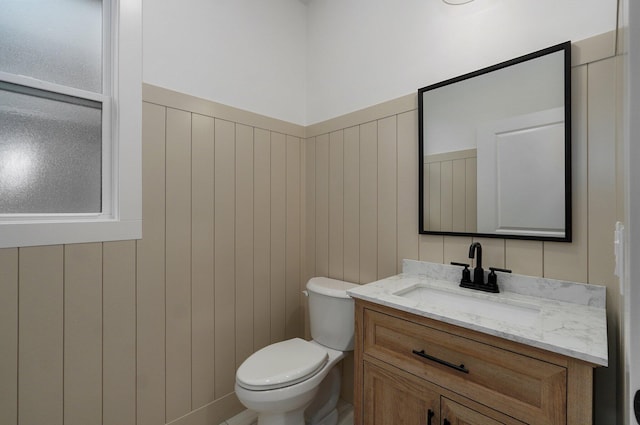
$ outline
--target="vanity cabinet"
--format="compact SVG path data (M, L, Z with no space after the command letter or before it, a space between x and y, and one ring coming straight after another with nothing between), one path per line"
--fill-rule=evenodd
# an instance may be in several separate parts
M593 365L568 357L366 301L356 298L355 391L355 425L423 424L428 425L494 425L498 424L519 425L588 425L592 423Z

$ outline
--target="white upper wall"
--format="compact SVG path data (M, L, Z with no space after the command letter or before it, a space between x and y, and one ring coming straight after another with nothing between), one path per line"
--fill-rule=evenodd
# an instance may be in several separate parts
M568 40L578 40L616 29L616 0L476 0L466 5L450 6L439 0L311 0L307 6L298 0L143 0L143 78L145 82L302 125L312 124L414 92L421 87Z
M306 6L297 0L143 0L143 78L144 82L298 124L306 123Z
M307 125L319 122L414 92L419 88L568 40L581 40L616 28L616 0L477 0L464 5L452 6L438 0L312 0L308 6Z

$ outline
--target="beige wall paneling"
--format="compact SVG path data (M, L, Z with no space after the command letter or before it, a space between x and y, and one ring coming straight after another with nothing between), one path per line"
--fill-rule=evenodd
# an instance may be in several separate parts
M0 249L0 341L3 341L0 345L0 373L0 424L17 424L18 392L18 276L18 248Z
M440 182L441 186L440 191L440 231L451 232L453 229L453 193L454 189L453 184L453 165L452 161L441 161L440 173L441 171Z
M217 399L233 391L235 380L235 273L235 123L216 119L215 128L215 233L214 274L215 272L214 302L215 320L214 318L215 340L214 345L215 371L214 398Z
M572 220L573 234L571 243L543 242L544 256L544 277L582 282L588 282L588 213L587 204L588 200L587 171L588 146L587 111L587 89L587 65L573 68L572 73Z
M253 353L253 325L254 321L253 308L254 301L253 260L253 213L254 209L253 204L254 193L253 188L254 175L253 170L253 128L244 125L236 124L236 146L235 169L236 188L235 211L236 216L235 275L236 280L235 291L236 306L235 310L236 356L236 367L240 365L247 357Z
M480 242L482 247L482 265L484 269L488 270L489 267L494 267L505 268L505 239L495 238L480 238L474 237L472 242ZM475 265L477 258L476 254L473 264ZM468 262L472 262L472 260L468 258Z
M102 244L98 243L65 245L64 250L64 425L100 423L102 419L102 331L103 327L102 312Z
M285 311L286 283L286 176L286 138L284 134L272 132L271 137L271 241L270 245L271 265L271 343L285 339L286 315Z
M286 252L285 299L285 339L303 336L303 320L300 307L300 297L303 284L301 280L301 183L301 143L298 137L286 136L286 143Z
M304 175L305 185L305 215L304 219L305 225L305 243L306 255L304 269L305 269L304 282L317 275L315 266L316 258L316 162L316 143L315 138L309 138L304 141L305 163L305 171Z
M468 232L477 232L477 158L469 158L465 160L465 166L466 192L465 205L466 209L465 218L466 222L465 227Z
M589 81L588 85L589 107L588 111L589 139L588 172L588 213L589 219L588 226L588 282L607 286L608 335L610 348L608 369L596 369L596 377L598 384L595 395L596 404L604 407L596 410L596 423L605 423L616 415L616 376L623 377L618 372L618 337L620 316L618 280L613 274L615 266L613 235L617 214L616 184L617 180L616 163L616 65L614 57L588 65Z
M418 136L417 132L418 126L418 119L416 110L397 115L398 136L397 159L398 168L397 195L397 237L398 241L397 264L397 271L402 272L402 259L412 259L417 260L419 256L418 219L418 200L417 196L418 190Z
M102 425L136 425L136 340L135 326L136 310L136 241L123 241L121 242L104 242L102 249L103 258L102 269L103 273L102 282L103 293L102 297L103 327L103 359L102 368L103 390Z
M317 276L329 276L329 171L329 134L324 134L316 137L315 146L316 149L315 154L316 161L315 168L316 173L315 176L316 212L315 219L316 229L315 238L316 244L315 248L316 258L315 263Z
M191 344L191 113L167 108L166 135L166 280L166 420L169 422L190 412L192 387L191 378L192 359Z
M336 279L342 280L344 275L344 132L341 130L329 133L329 276Z
M377 280L377 264L378 256L377 252L378 240L378 141L377 120L360 125L360 233L360 274L360 283L367 283Z
M456 262L471 263L471 259L468 258L470 244L472 243L473 239L469 237L444 236L444 252L443 254L444 264L448 264L453 261Z
M442 163L433 163L428 165L425 164L424 176L425 180L424 188L428 188L428 193L425 193L425 199L428 199L428 210L425 222L429 231L443 231L442 219L441 215L442 209L442 198L441 194L442 188L442 170L441 172Z
M505 240L505 267L514 273L533 276L543 276L543 242L539 241L517 240Z
M303 206L303 248L304 252L303 257L303 276L302 285L306 285L309 279L316 275L315 268L315 171L315 138L303 139L303 152L304 170L302 174L304 194L302 198ZM304 326L304 338L310 339L310 331L308 317L308 298L301 292L301 306L303 310Z
M137 315L136 319L137 327L137 425L157 425L165 423L165 292L165 165L166 151L165 144L166 108L143 102L142 178L143 184L143 239L136 242L137 270Z
M192 139L191 160L192 182L191 217L191 295L192 308L191 312L192 368L192 410L214 401L214 241L214 152L215 122L214 118L192 113Z
M462 232L467 231L466 226L467 219L466 218L466 202L467 194L466 185L467 181L466 170L466 160L462 159L452 161L452 210L451 214L452 224L452 230L457 232L462 231Z
M397 117L394 115L378 121L378 272L378 279L391 276L397 273L397 156Z
M47 246L43 247L21 248L19 252L19 296L18 309L19 313L18 382L18 416L20 425L62 425L63 421L64 313L64 299L63 262L64 250L63 246Z
M255 128L254 133L254 207L253 215L254 223L254 252L253 256L254 262L254 305L253 309L254 321L254 350L257 350L269 344L271 340L270 327L271 307L270 300L270 266L271 204L270 190L271 151L270 132L266 130Z
M359 223L360 217L359 192L360 188L359 175L360 163L359 165L360 130L359 126L344 129L344 159L343 163L344 169L344 270L343 277L346 281L356 283L360 281L359 271L360 228Z
M424 261L440 263L444 263L444 236L438 235L419 235L419 260Z

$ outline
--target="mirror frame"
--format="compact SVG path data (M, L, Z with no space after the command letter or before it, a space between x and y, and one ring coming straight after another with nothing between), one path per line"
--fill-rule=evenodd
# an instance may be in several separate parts
M434 84L418 89L419 141L418 139L419 185L419 216L418 221L420 234L459 236L468 236L492 238L568 242L572 242L572 198L571 181L572 175L571 162L571 41L562 43L491 66ZM423 96L424 92L480 76L547 55L561 51L564 51L564 81L565 157L565 168L564 172L565 186L565 236L550 236L511 234L501 234L447 231L432 231L424 229L424 209L425 205L424 192L424 121Z

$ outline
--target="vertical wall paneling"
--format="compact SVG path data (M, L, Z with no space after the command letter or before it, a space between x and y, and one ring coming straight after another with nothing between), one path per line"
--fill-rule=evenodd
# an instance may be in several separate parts
M472 242L480 242L482 246L483 258L483 268L487 269L492 266L503 268L505 267L505 239L491 238L478 238L474 237ZM475 264L477 259L477 255L473 262ZM472 262L470 258L468 262Z
M608 335L610 350L608 368L596 370L596 380L599 384L595 393L595 403L607 407L596 411L595 423L606 423L608 418L615 417L616 399L616 376L620 377L624 375L618 372L618 353L619 327L615 312L619 312L618 279L613 273L615 268L613 234L617 217L616 180L617 176L616 165L616 70L615 57L602 61L596 62L588 65L589 82L588 91L589 154L588 159L588 230L588 282L607 286Z
M18 412L19 424L24 425L39 424L62 425L63 420L64 314L64 284L63 280L64 248L60 246L46 246L44 247L21 248L19 254L19 309L18 394L19 405Z
M444 263L447 264L453 261L457 262L470 263L470 260L468 256L469 252L469 247L473 240L471 237L460 237L444 236L443 251L444 251L443 255Z
M469 188L475 188L477 184L477 158L470 158L465 161L465 180L466 178L465 187L465 205L466 211L465 218L466 222L465 227L469 232L477 232L477 190L472 190Z
M419 235L419 259L422 261L426 261L440 263L444 263L444 236L438 235Z
M440 182L441 186L440 191L440 230L448 232L453 231L453 197L454 193L453 178L453 165L452 161L445 161L440 164L441 179Z
M312 277L316 276L316 195L316 147L315 138L305 139L305 171L304 175L305 179L305 243L306 247L305 270L304 282L306 282Z
M505 240L505 267L512 270L513 273L534 276L543 276L543 242L539 241L511 240Z
M166 250L166 380L167 384L166 417L167 422L187 414L191 409L191 288L191 113L169 108L167 112L166 135Z
M428 195L429 203L427 215L428 218L424 221L428 224L428 229L435 231L443 231L442 219L441 215L442 209L442 190L443 186L442 181L442 163L434 163L429 165L428 169L425 168L424 172L426 180L424 186L428 188Z
M165 288L165 167L166 149L165 144L166 108L145 102L143 106L143 138L142 142L143 158L142 170L143 192L143 239L136 242L137 270L136 282L137 366L137 425L157 425L165 423Z
M417 195L418 191L418 134L417 111L410 111L397 116L398 135L398 156L397 161L398 167L397 196L397 237L398 249L396 259L398 272L402 270L402 259L419 259L418 216L417 217L418 205Z
M91 423L100 423L102 418L102 340L103 336L102 307L102 243L97 243L68 245L64 247L64 419L64 425L81 425Z
M329 276L333 278L342 280L344 273L344 131L337 131L329 134Z
M378 256L377 252L378 240L378 190L377 186L378 178L378 135L377 122L373 121L360 126L360 234L360 283L367 283L377 280L377 262Z
M235 379L235 328L234 324L235 316L235 123L216 119L215 124L215 245L214 261L215 265L215 288L214 292L215 330L215 386L214 390L215 398L221 397L233 391Z
M286 174L286 138L284 134L272 132L271 139L271 239L270 247L271 263L271 343L285 339L286 314L285 309L286 283Z
M235 254L236 304L235 316L236 328L236 365L239 366L247 357L253 353L253 326L254 320L253 313L254 297L253 290L254 286L253 273L253 236L254 232L253 213L253 200L254 196L253 185L254 178L253 171L253 128L248 126L236 124L235 190L236 196L235 202L236 206L235 210L236 218L235 230L236 236Z
M17 424L18 390L18 274L18 248L12 249L0 249L0 342L0 365L0 423Z
M377 182L378 188L378 256L377 261L378 265L377 278L387 277L397 273L397 149L397 119L395 115L378 121L378 178Z
M302 207L302 256L301 260L303 269L301 286L305 286L309 279L316 275L315 268L315 138L302 139L302 156L301 161L303 162L302 179L302 190L303 194L301 199ZM301 312L304 318L308 317L308 297L301 293ZM309 320L303 320L302 333L306 339L310 339Z
M213 118L197 114L192 114L191 183L192 187L191 210L191 304L192 388L192 410L214 401L214 260L214 146L215 122Z
M286 264L285 287L285 338L291 338L301 335L303 331L302 322L303 318L300 313L300 292L303 288L301 286L301 194L301 159L300 138L287 136L286 141L286 230L286 254L285 258Z
M343 174L344 178L344 221L343 225L344 233L344 280L351 282L360 282L359 269L359 245L360 233L359 222L360 216L359 193L360 189L359 174L360 163L359 160L359 146L360 130L359 126L356 126L345 129L344 134L344 170Z
M136 337L135 328L136 296L136 268L135 241L124 241L122 242L105 242L102 249L103 261L102 267L103 273L102 282L103 341L102 368L103 390L102 425L136 425Z
M315 189L316 199L316 214L315 218L316 226L315 241L316 239L315 258L316 272L318 276L329 276L329 189L329 137L327 133L316 137L316 165L315 169L316 173L316 185Z
M589 156L588 147L588 121L587 113L588 109L587 88L588 80L587 65L572 68L572 227L573 227L571 244L564 243L544 242L543 246L544 268L544 277L584 282L588 282L588 183L588 167L587 160Z
M271 185L270 181L271 167L271 137L269 131L255 128L254 139L254 210L253 214L254 224L254 305L253 309L254 319L254 351L269 344L271 340L270 321L271 312L270 295L271 264L270 259L271 215Z
M467 179L466 174L466 160L452 160L452 167L452 231L466 231L466 183Z

